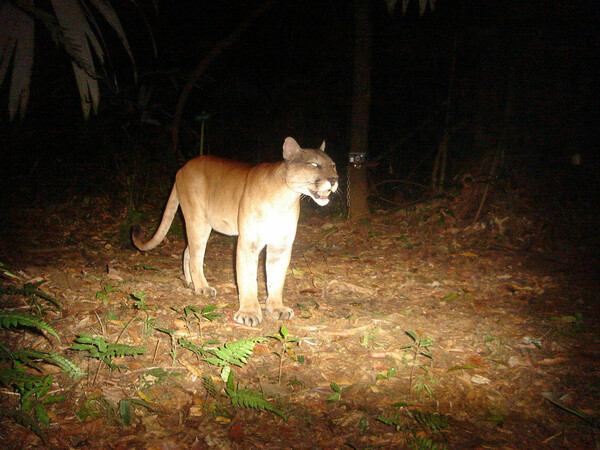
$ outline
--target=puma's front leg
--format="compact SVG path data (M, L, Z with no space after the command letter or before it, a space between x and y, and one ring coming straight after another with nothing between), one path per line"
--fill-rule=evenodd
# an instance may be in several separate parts
M240 308L234 315L234 320L239 323L250 326L257 326L262 320L262 313L257 296L257 276L258 256L261 249L255 242L249 242L240 235L238 239L236 258L236 269Z
M292 309L283 305L282 294L283 296L283 288L286 274L290 260L292 247L291 243L280 245L267 245L267 252L266 268L267 276L267 287L268 295L266 303L266 314L270 317L277 320L286 319L290 319L295 315Z

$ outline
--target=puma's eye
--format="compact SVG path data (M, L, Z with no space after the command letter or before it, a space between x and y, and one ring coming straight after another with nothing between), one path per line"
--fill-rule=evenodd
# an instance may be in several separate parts
M308 164L316 168L319 168L319 164L315 162L309 162Z

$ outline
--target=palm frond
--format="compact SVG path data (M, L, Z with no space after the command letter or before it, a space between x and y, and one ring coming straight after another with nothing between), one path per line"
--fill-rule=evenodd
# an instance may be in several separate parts
M105 0L89 0L104 18L117 34L130 58L135 68L135 60L119 18L114 10L110 4Z
M23 119L27 105L29 96L34 50L34 24L33 19L21 10L15 7L9 2L4 2L0 7L0 85L4 81L10 62L13 61L13 68L9 93L9 100L8 107L10 120L13 120L18 112Z
M135 77L135 63L132 52L120 21L115 11L107 0L51 0L55 16L33 5L33 0L20 0L17 8L10 1L0 1L0 85L5 80L9 67L13 65L12 76L9 91L9 112L11 121L19 112L22 118L25 113L29 96L34 52L34 17L47 27L56 43L62 45L70 56L81 100L81 104L84 115L87 119L92 110L97 114L99 102L99 92L98 79L102 77L97 74L94 59L104 68L106 57L101 30L88 4L92 5L97 14L101 15L118 36L133 64Z

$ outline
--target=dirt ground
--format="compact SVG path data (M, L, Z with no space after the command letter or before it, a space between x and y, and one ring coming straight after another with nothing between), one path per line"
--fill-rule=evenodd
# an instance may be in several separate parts
M285 290L285 302L297 313L295 319L279 323L267 318L255 329L231 321L238 304L234 273L234 238L212 234L204 265L208 280L218 291L216 298L199 298L184 286L180 261L185 242L181 233L171 233L159 247L145 254L133 249L127 240L126 210L111 212L109 201L91 199L39 210L23 209L3 222L0 259L20 280L1 277L3 287L43 281L39 288L62 305L60 311L44 300L4 293L1 298L3 311L39 312L61 339L22 328L2 329L0 340L12 350L23 348L56 352L73 360L87 374L74 380L50 364L41 368L53 376L51 395L65 395L65 400L46 406L50 425L40 425L36 433L4 414L0 423L0 438L6 448L101 448L105 449L254 448L599 448L600 372L598 273L593 247L569 244L551 235L539 238L544 229L526 217L496 214L474 224L446 213L453 206L435 201L350 222L306 208L300 222ZM213 350L242 339L263 337L241 366L231 366L235 384L227 386L220 376L222 368L204 360L214 356ZM71 349L77 337L85 334L99 336L107 342L146 348L145 354L113 358L114 368L85 352ZM234 404L225 388L250 389L264 402L253 408ZM19 409L19 397L11 386L3 386L0 395L3 406ZM156 224L161 211L151 209L146 233ZM260 296L264 298L264 273L259 274ZM200 309L214 304L215 318ZM182 342L189 342L203 351L193 353Z

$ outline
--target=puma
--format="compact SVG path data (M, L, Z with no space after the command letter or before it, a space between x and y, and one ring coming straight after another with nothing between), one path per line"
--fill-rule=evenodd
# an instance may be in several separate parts
M236 255L236 270L240 309L233 315L236 322L255 327L262 321L262 313L257 296L257 270L259 253L266 246L267 251L266 262L267 286L266 315L274 319L291 319L294 315L293 309L284 306L282 297L284 281L289 264L300 210L300 199L303 195L311 197L320 207L328 204L330 194L338 189L338 178L334 161L324 152L325 142L318 149L302 149L293 138L287 137L283 146L283 161L252 166L247 164L207 155L193 158L179 170L160 224L153 237L147 242L142 242L140 226L132 227L132 241L140 251L147 251L157 246L164 239L180 204L186 225L187 245L183 257L183 268L186 284L200 294L216 295L216 290L208 284L204 274L203 263L208 238L212 230L228 235L238 235Z

